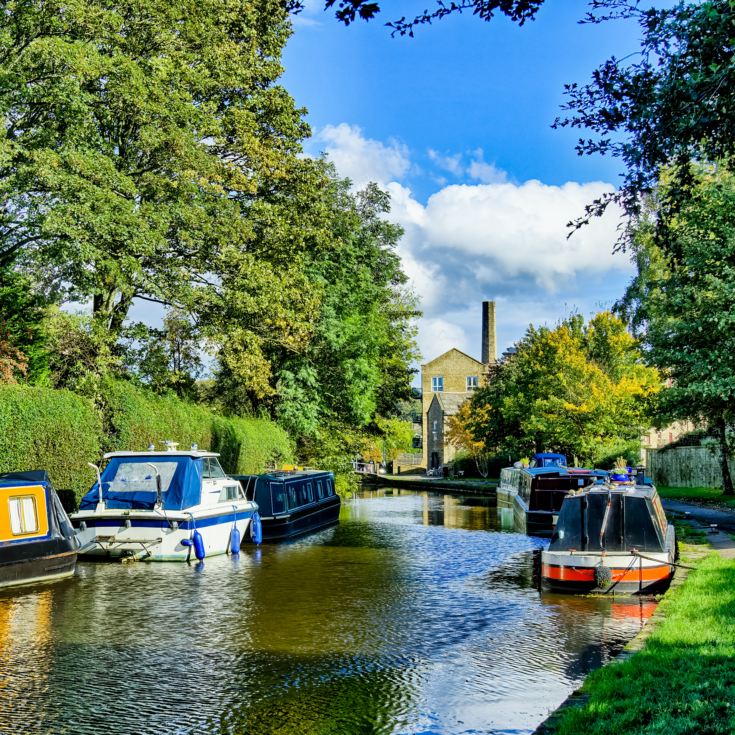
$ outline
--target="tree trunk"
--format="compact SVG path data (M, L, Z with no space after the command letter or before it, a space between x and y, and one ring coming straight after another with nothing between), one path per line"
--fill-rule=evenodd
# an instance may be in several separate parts
M729 452L728 449L726 431L726 423L723 415L718 421L717 427L720 442L721 468L723 484L723 495L730 496L735 495L735 492L729 466L728 457Z

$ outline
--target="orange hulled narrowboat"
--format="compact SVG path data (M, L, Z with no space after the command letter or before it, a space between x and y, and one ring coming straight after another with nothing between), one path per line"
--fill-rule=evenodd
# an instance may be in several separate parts
M611 483L587 488L565 497L549 547L541 555L541 581L543 589L560 592L656 593L667 587L673 574L676 549L675 529L667 521L660 499L654 485L631 483Z

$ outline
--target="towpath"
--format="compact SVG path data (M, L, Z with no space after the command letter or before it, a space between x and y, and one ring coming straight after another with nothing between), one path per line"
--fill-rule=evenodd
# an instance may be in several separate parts
M695 522L709 529L708 534L708 541L717 552L724 558L735 559L735 540L733 536L735 532L735 513L731 512L713 509L690 503L673 500L663 499L663 506L668 513L677 515L681 518Z

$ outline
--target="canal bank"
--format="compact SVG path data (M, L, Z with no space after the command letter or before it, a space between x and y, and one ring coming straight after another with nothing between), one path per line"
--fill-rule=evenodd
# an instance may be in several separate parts
M699 507L681 504L675 511L692 530L683 546L682 562L694 567L693 571L678 570L674 582L646 627L631 641L614 661L594 673L548 718L537 728L534 735L575 735L579 733L627 735L646 733L682 733L722 735L735 733L735 657L735 543L731 535L711 528L708 517L701 517ZM733 523L735 517L728 518L719 520Z
M444 493L464 495L476 495L495 499L498 479L459 479L438 477L434 478L421 475L400 475L365 473L358 473L362 485L369 487L390 487L422 491L440 491Z

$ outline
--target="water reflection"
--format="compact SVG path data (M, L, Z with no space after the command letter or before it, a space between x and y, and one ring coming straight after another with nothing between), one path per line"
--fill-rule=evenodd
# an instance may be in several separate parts
M379 490L345 503L341 525L295 543L249 548L237 558L208 558L197 570L182 564L81 565L77 579L0 596L0 733L72 733L289 734L528 732L578 684L587 671L614 655L646 619L638 602L627 608L610 599L540 596L533 584L531 554L542 542L496 529L495 508L488 503L429 493Z

